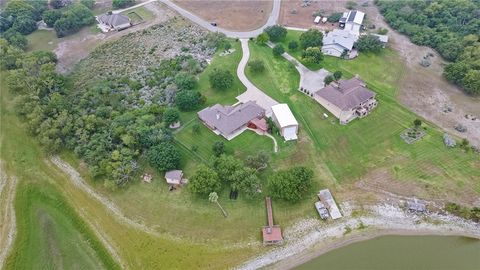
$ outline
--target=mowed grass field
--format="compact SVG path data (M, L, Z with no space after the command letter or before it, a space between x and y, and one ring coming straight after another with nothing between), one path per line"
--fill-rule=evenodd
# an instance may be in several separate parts
M288 81L296 81L298 89L298 80L295 74L291 73L285 59L273 57L270 48L251 43L251 60L260 59L267 65L263 74L254 74L248 71L247 76L260 88L279 101L288 103L299 121L302 129L306 130L314 143L317 152L338 184L350 183L363 178L371 171L381 169L386 170L393 181L413 181L442 192L450 189L450 184L467 185L480 194L480 160L478 154L466 153L460 149L448 149L443 145L442 134L437 128L428 123L424 124L428 135L420 141L412 145L407 145L399 136L401 132L412 125L412 121L418 117L399 104L395 99L397 80L403 72L398 60L393 52L388 50L379 55L361 55L356 59L347 61L327 56L322 65L330 71L341 70L347 78L357 74L367 82L368 87L376 92L380 104L368 117L356 120L345 126L338 124L338 121L319 104L301 92L295 90L285 93L276 78L284 78L288 76ZM331 116L327 119L322 119L323 112Z
M37 30L32 33L26 36L26 37L28 41L27 51L52 51L56 48L58 43L60 42L60 39L56 37L56 32L52 30Z

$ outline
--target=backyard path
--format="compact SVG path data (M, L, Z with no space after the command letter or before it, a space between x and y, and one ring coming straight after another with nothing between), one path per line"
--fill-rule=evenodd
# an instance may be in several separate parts
M256 103L266 111L266 115L269 116L272 114L271 107L279 103L267 95L259 89L249 80L245 74L245 69L249 60L250 54L248 43L248 39L241 39L242 51L243 53L242 58L237 68L237 76L247 89L244 93L236 97L238 101L244 103L251 100L256 101Z
M0 216L0 268L3 267L6 259L14 241L17 229L16 228L16 220L14 208L13 203L14 203L16 186L17 180L15 177L9 177L5 172L0 162L0 203L2 216Z

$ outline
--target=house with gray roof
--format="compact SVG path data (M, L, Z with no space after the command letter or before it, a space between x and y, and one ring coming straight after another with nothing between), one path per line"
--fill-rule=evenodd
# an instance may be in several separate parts
M265 117L265 110L261 107L257 105L255 101L249 101L245 103L241 103L235 106L226 106L218 104L206 108L198 112L199 119L210 129L217 134L222 136L228 140L230 140L237 136L247 129L248 124L253 120Z
M99 24L99 27L103 30L101 31L107 32L113 30L119 31L127 28L131 26L131 23L130 18L124 15L120 14L104 14L97 16L96 19Z
M377 106L377 102L375 98L375 93L368 89L363 81L356 77L348 80L340 80L336 83L334 82L314 93L314 99L318 102L335 116L338 118L341 124L346 124L355 119L364 117L369 114L371 110Z
M356 36L351 34L349 31L345 30L335 29L327 34L323 39L322 54L338 57L341 57L345 53L351 51L357 38Z

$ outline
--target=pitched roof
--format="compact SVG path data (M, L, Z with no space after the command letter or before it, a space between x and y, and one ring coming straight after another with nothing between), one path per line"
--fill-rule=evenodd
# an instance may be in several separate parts
M287 104L279 104L272 106L272 110L278 122L278 123L281 127L285 127L294 125L298 125L298 123L292 113Z
M324 46L333 45L339 45L348 50L352 50L356 37L350 33L351 32L344 30L336 29L326 34L325 38L324 36L323 43Z
M198 112L198 117L208 125L215 128L223 134L230 134L234 131L243 126L253 119L263 117L265 113L264 109L257 105L255 101L248 101L248 102L240 104L236 106L225 106L218 104L204 109Z
M99 16L98 15L98 19L101 23L115 27L118 26L131 23L130 22L130 20L127 16L120 14L110 14L112 15L107 14L103 14Z
M183 173L182 170L170 170L172 171L167 171L165 174L165 178L167 179L178 180L178 181L182 180Z
M343 110L346 111L353 109L369 99L374 97L375 93L366 88L365 83L361 80L357 78L353 78L349 80L341 80L338 82L338 86L333 84L333 83L319 90L315 94L333 104Z

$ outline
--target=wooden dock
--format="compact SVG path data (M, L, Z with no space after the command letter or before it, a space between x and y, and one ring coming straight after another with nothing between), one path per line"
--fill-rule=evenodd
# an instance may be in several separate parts
M283 241L282 232L281 234L281 229L278 225L274 225L273 216L272 206L270 197L266 197L265 200L267 215L267 226L262 227L262 231L263 241L264 245L277 244L281 244Z

